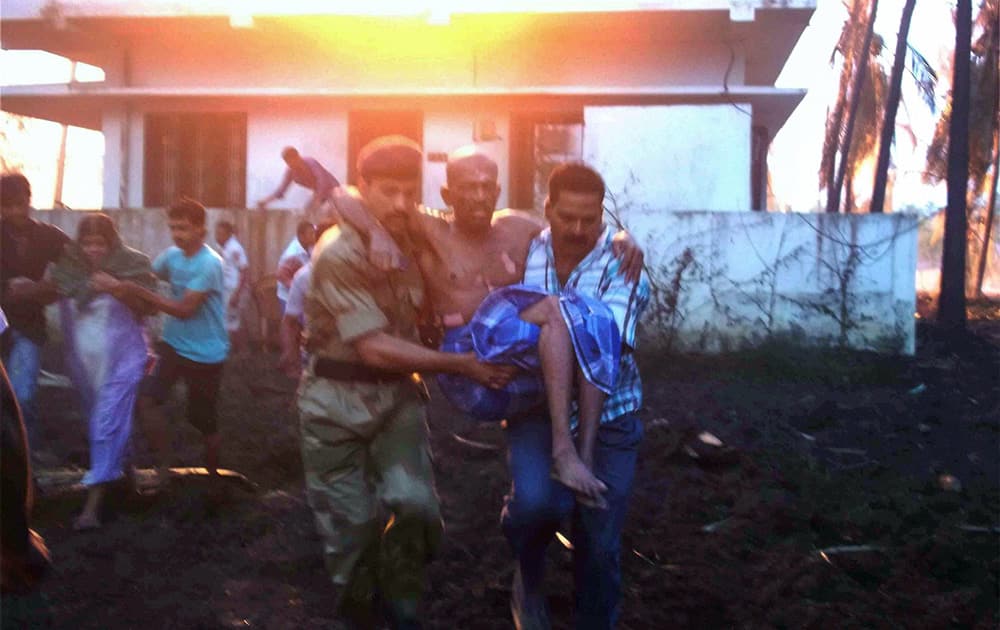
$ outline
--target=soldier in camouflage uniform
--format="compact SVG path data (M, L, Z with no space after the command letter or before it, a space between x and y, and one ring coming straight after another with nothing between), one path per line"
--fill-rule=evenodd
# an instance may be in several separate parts
M306 347L313 356L302 377L298 398L307 493L324 546L324 557L334 583L342 588L339 606L342 615L359 626L374 626L375 592L380 593L394 627L416 627L424 567L440 542L442 525L433 479L423 398L412 371L462 373L490 386L501 387L511 376L510 368L481 363L471 354L444 354L420 346L416 324L424 301L424 287L416 263L401 271L380 272L368 264L365 241L346 224L329 229L314 250L312 275L305 303ZM382 137L365 146L358 157L359 188L369 210L411 258L415 247L407 235L408 222L417 210L422 157L418 145L402 137Z

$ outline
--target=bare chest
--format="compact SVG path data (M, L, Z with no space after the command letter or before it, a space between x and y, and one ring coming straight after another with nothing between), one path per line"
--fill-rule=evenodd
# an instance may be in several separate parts
M481 289L487 292L495 288L520 282L523 277L526 252L523 248L506 242L502 239L492 239L478 246L453 239L438 251L429 282L451 290L460 290L464 291Z

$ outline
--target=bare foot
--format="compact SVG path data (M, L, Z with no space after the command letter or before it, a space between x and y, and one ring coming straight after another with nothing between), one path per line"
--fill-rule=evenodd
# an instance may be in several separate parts
M83 513L73 521L73 527L74 531L83 531L97 529L101 527L101 523L97 516L91 514Z
M553 463L552 476L575 492L580 497L591 500L596 503L604 504L602 493L607 490L606 485L594 476L588 468L582 461L574 449L569 449L562 452L553 453Z

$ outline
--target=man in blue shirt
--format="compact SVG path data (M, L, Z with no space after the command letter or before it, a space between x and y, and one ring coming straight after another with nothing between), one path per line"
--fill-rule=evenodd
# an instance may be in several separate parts
M206 244L205 207L193 199L183 198L168 208L168 223L175 245L162 252L153 262L153 271L170 285L170 298L160 295L132 282L118 280L106 274L95 274L93 284L96 289L106 291L119 298L130 296L142 300L166 315L156 368L145 384L139 401L140 415L146 426L147 438L159 459L158 484L164 481L164 458L167 448L165 405L171 388L180 378L185 381L188 391L187 413L189 422L201 431L204 438L206 467L211 475L217 473L220 442L216 414L216 405L223 367L230 345L225 323L223 264L220 256Z
M320 209L325 202L332 199L333 190L339 186L339 181L314 158L301 156L294 147L285 147L281 154L287 168L280 185L272 194L258 201L257 205L258 209L265 209L270 202L278 199L282 199L289 186L293 182L311 190L313 194L304 211L305 215L311 219L315 219L314 213Z
M604 182L596 171L578 162L558 166L550 176L545 212L550 225L530 243L523 282L555 295L570 291L601 301L611 311L621 339L621 354L616 384L604 401L599 425L589 430L583 427L576 438L581 457L606 487L606 510L580 504L566 487L551 479L552 457L552 434L549 420L542 412L509 418L507 431L512 489L502 513L502 526L517 560L511 605L516 627L549 627L542 588L545 552L561 519L571 515L574 552L575 594L575 628L612 628L617 618L621 590L620 541L643 428L637 415L642 403L642 387L634 357L636 324L649 299L649 285L644 275L635 283L617 272L621 263L612 250L614 231L603 223Z

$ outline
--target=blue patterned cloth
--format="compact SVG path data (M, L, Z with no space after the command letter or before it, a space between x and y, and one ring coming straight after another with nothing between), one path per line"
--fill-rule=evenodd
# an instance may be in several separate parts
M521 312L549 294L539 288L522 285L513 285L495 290L486 297L467 325L446 331L442 352L474 352L484 361L516 365L524 370L502 390L491 390L466 377L446 374L438 375L438 381L442 392L452 405L480 420L498 420L519 415L546 403L537 345L540 328L519 318ZM611 392L617 380L621 343L612 313L606 306L595 300L570 291L560 296L560 310L569 329L577 360L588 380L607 393Z
M453 406L478 420L487 421L498 421L521 414L544 404L544 386L540 372L524 371L511 380L505 388L498 390L490 389L467 377L451 374L438 374L437 379L439 387L445 397ZM468 325L446 330L440 351L461 353L474 351L471 333ZM538 327L534 327L533 336L537 339Z

